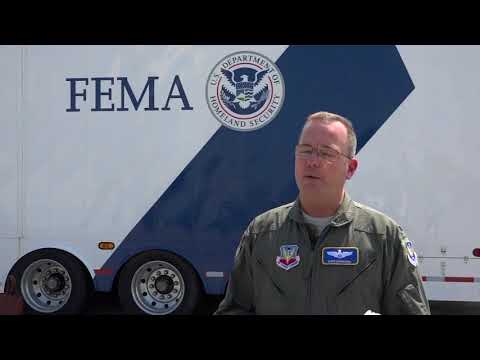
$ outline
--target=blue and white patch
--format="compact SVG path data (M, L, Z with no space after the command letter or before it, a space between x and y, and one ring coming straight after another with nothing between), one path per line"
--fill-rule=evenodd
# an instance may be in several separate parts
M413 243L409 240L408 239L405 243L405 246L407 250L407 257L410 263L415 267L418 265L418 258L416 253L413 247Z
M220 60L211 72L207 80L206 95L209 108L214 117L223 125L231 129L239 131L249 131L256 130L268 124L278 115L283 105L285 94L285 85L279 69L274 62L259 53L248 51L232 53Z
M327 265L357 265L359 260L359 252L358 248L354 247L325 247L322 251L322 264Z

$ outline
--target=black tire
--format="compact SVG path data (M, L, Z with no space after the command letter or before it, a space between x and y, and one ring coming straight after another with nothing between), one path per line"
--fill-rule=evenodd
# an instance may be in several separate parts
M10 273L16 277L17 292L22 295L25 303L25 313L30 314L77 314L82 312L86 304L92 289L90 277L79 260L64 251L51 249L43 249L32 253L25 256L18 261L12 269ZM68 285L69 297L65 301L59 300L63 303L54 307L61 306L57 311L44 311L38 308L39 305L30 300L27 294L29 288L28 284L29 276L26 271L32 264L40 262L46 265L58 263L67 271L62 279L67 280L63 285Z
M118 287L118 293L120 302L124 311L129 314L174 315L192 314L200 302L203 292L198 275L190 264L175 254L163 251L155 250L140 254L129 260L119 274ZM149 290L148 295L158 306L154 307L149 307L149 302L133 289L138 289L136 285L141 286L137 278L144 277L139 275L135 276L136 273L141 274L143 268L147 269L146 264L154 264L153 268L151 272L152 276L161 272L164 267L169 266L174 268L171 273L172 279L174 273L179 273L183 279L183 298L176 300L177 302L169 308L161 308L164 306L169 306L169 304L163 304L152 296ZM149 274L142 281L145 285L150 282ZM140 305L136 303L135 298L139 301ZM167 289L168 294L174 294ZM158 290L155 286L154 290ZM151 282L150 286L153 287Z

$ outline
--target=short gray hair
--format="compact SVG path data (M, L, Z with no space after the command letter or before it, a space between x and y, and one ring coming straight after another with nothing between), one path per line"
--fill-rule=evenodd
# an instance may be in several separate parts
M340 115L332 113L322 111L311 114L307 117L304 125L300 134L299 143L304 130L308 123L314 120L321 122L329 123L337 121L341 123L345 126L347 130L348 144L348 155L353 158L356 154L357 140L356 134L352 124L348 119Z

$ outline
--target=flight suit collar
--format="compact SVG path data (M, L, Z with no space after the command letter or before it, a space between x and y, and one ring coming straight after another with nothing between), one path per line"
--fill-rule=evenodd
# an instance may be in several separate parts
M341 204L333 218L329 224L335 227L342 226L352 221L354 216L353 212L354 210L353 202L347 193L345 191L345 194ZM307 223L303 215L300 203L298 196L289 212L289 217L293 220L299 223Z

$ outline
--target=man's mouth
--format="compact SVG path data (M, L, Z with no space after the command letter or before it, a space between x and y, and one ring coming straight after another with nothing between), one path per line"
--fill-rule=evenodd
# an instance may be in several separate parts
M304 177L311 179L317 179L317 180L320 178L313 175L307 175Z

